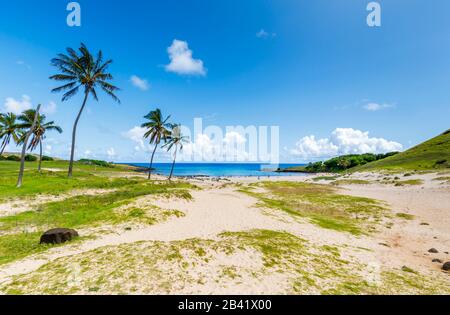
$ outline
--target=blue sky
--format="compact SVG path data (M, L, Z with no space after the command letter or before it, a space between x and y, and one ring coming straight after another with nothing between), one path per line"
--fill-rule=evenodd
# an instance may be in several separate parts
M67 157L72 125L81 102L81 95L62 104L60 96L49 91L56 85L47 78L56 71L50 65L50 59L68 46L76 48L83 41L93 52L101 48L107 57L115 60L110 70L115 77L114 83L123 90L118 94L123 104L116 104L102 93L99 103L91 101L80 122L77 145L77 158L88 156L118 161L147 161L148 153L138 149L138 141L130 139L129 131L142 123L142 117L157 106L184 125L191 126L195 117L204 118L204 125L232 126L267 125L280 127L281 161L302 162L336 154L366 150L385 151L400 145L405 149L449 129L450 105L450 22L448 15L450 4L447 0L424 1L414 0L378 1L382 7L382 27L370 28L366 23L368 0L341 1L321 0L308 1L288 0L267 1L259 0L148 1L138 0L118 1L79 1L82 11L82 27L69 28L66 23L66 0L18 1L0 3L0 110L5 111L12 104L23 106L44 104L49 118L61 125L65 131L62 135L48 134L46 142L48 154ZM184 42L192 53L191 73L170 72L168 48L175 39ZM147 90L133 85L132 76L148 81ZM162 161L168 156L162 154L157 158Z

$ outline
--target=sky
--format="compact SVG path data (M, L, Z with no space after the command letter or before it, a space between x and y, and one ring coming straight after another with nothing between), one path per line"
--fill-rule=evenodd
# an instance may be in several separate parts
M50 92L59 84L48 79L56 70L49 61L68 47L77 48L83 41L93 53L101 49L106 57L114 60L109 70L114 76L113 83L122 89L118 94L122 104L116 103L106 95L99 93L99 103L90 98L78 128L75 158L96 158L119 162L146 162L152 147L141 138L143 118L149 111L159 108L174 121L192 129L196 118L202 118L204 127L214 125L224 130L224 141L249 142L246 136L226 132L226 126L279 126L280 161L302 163L341 154L405 150L450 128L450 20L447 15L450 10L450 2L446 0L381 0L381 27L367 26L367 0L338 1L326 0L220 0L150 1L80 0L81 27L67 26L67 4L71 1L59 0L26 1L19 0L0 2L0 112L19 111L42 104L45 115L63 128L63 134L48 133L44 142L45 154L68 158L72 126L82 101L82 94L66 102L61 101L62 95ZM203 150L222 144L210 137L193 132L187 144L188 150ZM156 157L159 162L167 161L172 157L161 149ZM18 150L10 145L9 151Z

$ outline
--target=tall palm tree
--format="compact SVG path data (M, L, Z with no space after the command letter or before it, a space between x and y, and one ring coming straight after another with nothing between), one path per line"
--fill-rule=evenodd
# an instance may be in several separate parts
M54 123L54 121L46 122L46 116L39 114L37 117L34 129L32 132L32 137L31 141L28 145L28 150L34 151L39 144L39 158L38 171L41 171L42 158L43 152L43 140L45 139L45 135L47 131L57 131L58 133L62 133L62 128ZM31 109L23 112L17 119L22 122L19 125L20 128L25 129L29 129L32 127L37 110ZM20 140L21 144L24 140L24 136L23 135Z
M7 145L10 143L12 138L15 143L19 143L19 135L20 129L17 123L17 116L13 113L9 113L0 115L0 139L3 139L0 151L0 155L2 155Z
M168 180L170 181L172 178L175 165L177 156L178 149L183 151L183 145L187 140L188 138L182 135L181 130L181 126L178 124L173 124L171 127L171 131L166 144L162 147L167 147L167 151L171 151L173 147L175 147L173 163L172 164L171 171Z
M153 144L154 146L149 167L148 179L151 179L152 167L155 153L159 144L163 141L165 142L170 133L168 129L172 126L168 122L170 115L164 119L160 109L156 109L143 117L149 121L142 124L141 127L146 128L146 132L144 135L145 138L150 138L150 144Z
M65 84L52 90L52 92L64 92L62 99L63 102L68 100L77 94L81 88L83 89L84 99L81 107L77 116L73 127L71 152L68 175L70 177L72 177L77 126L90 94L98 102L97 92L97 88L101 89L114 100L120 103L120 99L114 94L120 89L108 82L114 78L107 70L112 61L111 59L104 62L102 51L99 51L97 58L93 56L86 46L82 43L78 52L71 48L67 48L67 54L58 53L57 57L51 60L52 65L58 69L60 73L49 77L53 80L65 82Z

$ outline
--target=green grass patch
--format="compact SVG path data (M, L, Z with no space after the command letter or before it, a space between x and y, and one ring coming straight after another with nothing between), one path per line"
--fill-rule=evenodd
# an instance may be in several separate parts
M396 213L396 215L395 213L396 217L401 218L407 220L412 220L416 217L414 215L403 213Z
M380 170L397 171L399 172L413 170L435 170L450 169L450 129L442 134L436 137L414 147L406 151L390 157L361 166L352 169L352 171L373 171Z
M405 186L410 185L408 186L422 185L424 183L423 180L419 179L410 179L412 180L396 181L395 182L394 186Z
M240 190L261 200L261 206L284 211L290 215L309 218L312 222L323 228L352 233L356 235L368 233L375 230L376 224L382 220L385 215L386 210L375 200L367 198L350 196L337 194L333 188L328 186L322 185L303 183L287 182L266 182L256 185L267 190L269 193L256 193L250 188Z
M371 182L366 180L354 179L344 179L340 180L337 180L331 183L334 185L367 185L371 184Z

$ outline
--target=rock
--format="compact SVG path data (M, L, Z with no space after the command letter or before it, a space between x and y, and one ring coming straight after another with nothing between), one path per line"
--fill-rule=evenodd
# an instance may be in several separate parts
M40 244L60 244L71 240L74 238L79 236L77 231L76 231L72 229L61 228L57 228L48 231L43 234L40 239Z
M450 271L450 261L445 263L444 263L443 267L441 268L446 271Z
M433 259L432 262L438 263L442 263L442 261L441 260L436 258L437 259Z
M427 251L430 253L438 253L438 250L434 248L432 248Z

